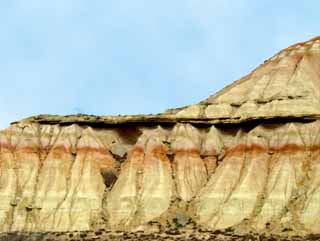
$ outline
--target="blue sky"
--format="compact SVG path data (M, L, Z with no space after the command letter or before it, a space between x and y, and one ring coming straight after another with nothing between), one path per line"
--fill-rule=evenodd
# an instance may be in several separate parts
M53 0L9 0L0 3L0 78L1 83L0 108L0 128L6 127L12 121L40 113L55 114L66 114L81 113L101 115L156 113L169 108L177 107L199 102L228 84L248 73L279 50L299 41L307 40L320 34L320 1L316 0L300 1L232 0L163 0L159 1L145 0Z

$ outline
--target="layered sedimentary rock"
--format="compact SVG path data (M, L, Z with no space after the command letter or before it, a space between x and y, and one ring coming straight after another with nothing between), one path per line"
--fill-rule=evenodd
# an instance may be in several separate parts
M87 116L36 116L14 123L7 129L0 131L0 232L22 231L41 232L53 231L57 232L98 229L135 231L140 230L163 230L191 225L209 230L233 230L240 233L285 233L294 235L319 234L320 208L320 68L320 37L298 44L283 50L245 77L198 104L165 112L158 115L105 117Z
M298 117L302 118L311 117L319 117L320 111L319 103L320 99L320 69L319 65L320 57L320 38L318 37L304 43L300 43L283 50L268 60L248 75L228 86L199 104L190 106L178 111L176 115L187 118L189 117L196 118L216 119L223 118L235 121L244 121L252 119L261 119L281 117Z
M109 216L109 222L112 227L126 227L133 223L133 226L146 223L158 217L168 209L170 204L173 186L172 177L172 171L170 162L167 156L167 146L163 143L167 138L165 132L160 127L152 130L145 130L136 143L129 152L127 160L122 167L120 176L108 196L106 203Z
M171 141L171 145L174 156L173 164L174 168L175 178L178 196L185 201L190 201L199 191L203 187L207 180L207 173L204 161L200 158L200 149L201 141L199 131L195 128L189 124L177 124L172 131Z
M278 232L285 228L294 230L300 233L308 232L319 233L317 221L320 214L319 199L320 194L318 172L320 121L306 123L295 122L262 124L242 128L214 127L195 127L189 124L177 124L172 127L139 127L139 131L128 130L128 134L134 131L136 140L125 140L122 130L98 129L75 125L62 127L57 125L23 124L16 124L1 132L1 174L0 185L1 205L0 213L1 231L53 231L88 230L103 226L112 229L135 229L156 220L169 217L174 205L179 206L179 202L188 203L185 211L198 225L214 230L219 230L232 227L239 230L246 230ZM110 151L114 145L125 145L128 151L122 158L114 154Z
M1 184L0 188L2 197L1 206L1 227L2 231L9 231L24 230L33 231L90 229L90 222L94 221L97 215L101 210L101 202L105 187L102 173L107 172L115 173L115 162L107 148L98 138L90 127L84 130L76 125L66 127L31 125L15 125L1 133Z

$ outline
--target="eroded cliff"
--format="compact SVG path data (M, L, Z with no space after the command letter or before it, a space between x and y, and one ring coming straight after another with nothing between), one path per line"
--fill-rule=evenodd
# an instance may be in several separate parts
M0 161L1 169L0 184L1 206L0 213L1 231L56 231L87 230L101 228L128 230L150 230L155 226L164 228L180 215L190 218L196 225L214 230L220 230L232 227L240 232L251 230L259 232L280 232L284 229L293 230L297 233L320 233L318 222L320 214L319 164L320 120L307 123L298 122L249 125L242 127L195 127L189 124L177 124L171 127L143 127L97 128L76 125L66 126L23 123L15 124L0 133Z
M259 233L299 235L320 234L320 157L320 122L319 118L320 86L320 37L298 44L283 50L247 76L199 104L168 111L159 115L107 117L85 116L41 116L29 118L12 124L9 128L0 131L0 232L57 232L95 230L117 230L154 232L174 228L199 228L203 230L233 230L237 233Z

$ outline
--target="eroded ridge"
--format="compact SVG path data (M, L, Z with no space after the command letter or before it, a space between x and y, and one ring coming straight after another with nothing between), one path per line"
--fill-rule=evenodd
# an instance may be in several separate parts
M320 199L319 178L320 120L307 123L296 122L258 125L251 127L196 127L189 124L177 124L171 127L152 126L148 127L102 128L74 125L67 126L24 123L15 124L0 133L0 232L24 231L29 232L93 230L97 229L134 231L141 230L165 230L174 227L185 228L191 225L209 230L227 230L231 228L237 232L280 233L284 230L295 235L319 233Z
M205 125L216 124L236 124L241 123L245 125L248 121L255 121L264 123L268 120L280 119L284 122L300 121L304 121L320 120L320 38L319 36L308 41L296 44L280 51L271 58L265 61L250 73L202 101L196 104L169 110L158 114L142 115L104 116L82 115L83 114L62 116L56 115L41 115L27 118L20 122L44 124L54 124L69 125L74 124L96 126L119 126L128 124L149 126L152 125L173 125L179 123L200 124Z
M281 51L271 58L267 60L250 73L198 104L174 110L175 116L182 118L194 118L211 120L218 119L222 122L235 120L242 121L258 119L294 117L305 118L318 118L320 113L319 103L320 99L320 69L319 65L320 57L320 36L306 42L293 45Z
M167 138L165 131L160 127L150 130L144 130L137 142L130 151L127 159L122 168L118 179L108 196L106 203L107 209L109 216L109 223L111 227L125 228L130 225L135 226L144 224L158 217L169 208L172 192L173 183L172 182L172 172L170 162L166 155L167 151L167 147L164 143Z

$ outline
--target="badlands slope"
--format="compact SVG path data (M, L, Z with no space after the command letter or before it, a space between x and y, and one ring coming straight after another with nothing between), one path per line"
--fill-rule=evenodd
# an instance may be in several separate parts
M300 235L320 234L320 37L294 45L280 52L243 78L198 104L171 110L157 115L135 116L42 116L31 117L14 123L7 129L0 131L0 232L65 232L98 230L159 232L173 228L193 227L211 231L232 230L238 234L257 233Z

